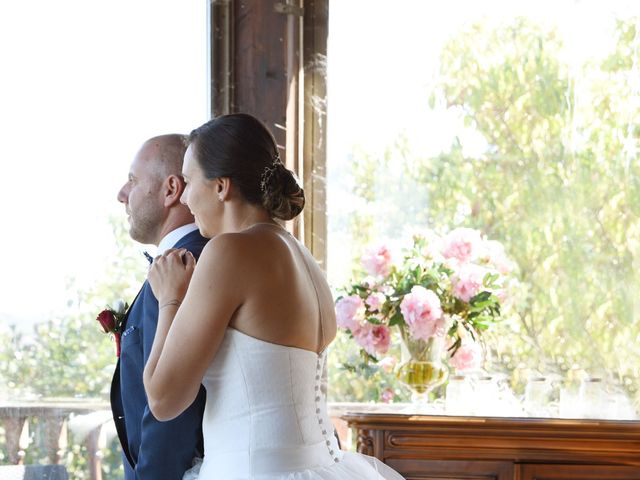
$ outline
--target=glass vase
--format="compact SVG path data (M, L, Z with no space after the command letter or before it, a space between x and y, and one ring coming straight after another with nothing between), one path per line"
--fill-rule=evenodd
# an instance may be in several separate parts
M435 413L434 408L429 401L429 394L435 388L443 384L448 379L448 369L442 358L444 352L445 340L444 336L434 336L427 340L415 339L411 337L408 331L402 328L401 333L402 342L401 347L402 357L401 364L396 373L397 378L412 391L412 407L419 413Z

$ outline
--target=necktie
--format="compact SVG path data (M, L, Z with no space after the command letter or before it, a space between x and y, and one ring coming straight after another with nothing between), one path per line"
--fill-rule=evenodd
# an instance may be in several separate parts
M148 260L149 264L152 264L154 259L147 251L143 251L143 253L146 259Z

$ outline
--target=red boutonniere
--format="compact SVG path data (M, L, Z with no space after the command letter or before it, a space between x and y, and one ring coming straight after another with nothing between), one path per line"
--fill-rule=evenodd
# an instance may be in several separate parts
M107 306L107 308L100 312L96 319L100 324L104 332L113 334L116 344L116 355L120 357L120 343L123 324L128 306L126 302L120 300L115 303L114 308Z

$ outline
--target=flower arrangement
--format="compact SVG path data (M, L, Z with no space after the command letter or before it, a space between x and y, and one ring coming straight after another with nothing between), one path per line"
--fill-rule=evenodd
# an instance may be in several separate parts
M108 306L102 311L98 315L96 319L99 323L105 333L109 334L112 333L116 343L116 356L120 357L120 344L122 331L126 314L128 308L128 304L122 300L118 300L113 308Z
M387 354L393 343L392 337L398 333L404 345L421 344L424 351L434 339L442 339L447 351L449 364L458 371L472 370L480 367L483 361L483 350L480 340L481 334L500 318L502 304L506 298L510 275L515 265L507 257L501 244L483 237L479 231L468 228L457 228L441 236L430 230L414 234L411 246L405 249L400 262L395 262L389 246L383 245L369 248L360 260L367 275L361 280L350 285L336 302L336 313L338 326L348 331L360 347L365 361L377 361ZM433 377L438 372L428 372Z

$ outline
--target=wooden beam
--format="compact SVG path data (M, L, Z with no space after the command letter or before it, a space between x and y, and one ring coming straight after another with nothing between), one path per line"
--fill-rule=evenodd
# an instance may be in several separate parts
M301 175L303 179L307 202L304 214L304 242L325 271L327 264L326 163L327 127L327 84L326 80L328 24L329 5L327 0L306 0L305 5L303 36L303 80L304 89L302 97L303 109L303 144L302 155L303 161Z
M328 0L212 0L211 15L212 114L216 116L233 112L247 112L262 120L274 134L284 163L301 178L307 199L307 206L301 219L288 225L289 229L307 245L322 265L326 266L326 205L325 182L326 144L326 50L328 26Z

